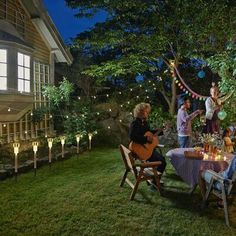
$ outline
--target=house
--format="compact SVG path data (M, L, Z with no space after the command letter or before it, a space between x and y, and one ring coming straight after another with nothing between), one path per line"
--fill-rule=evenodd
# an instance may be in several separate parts
M51 114L44 114L42 119L38 122L33 122L34 111L45 106L48 106L48 102L42 94L42 86L54 83L54 68L55 62L63 62L68 64L72 64L72 57L70 53L67 49L52 20L48 14L41 0L0 0L0 138L2 142L11 142L17 140L26 140L34 138L40 135L47 135L52 129Z

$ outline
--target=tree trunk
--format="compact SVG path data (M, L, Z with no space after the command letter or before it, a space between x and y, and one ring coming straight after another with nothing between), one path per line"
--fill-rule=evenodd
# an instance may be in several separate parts
M176 84L174 78L172 80L171 91L172 89L172 94L171 101L169 105L169 111L172 116L175 114L176 100Z

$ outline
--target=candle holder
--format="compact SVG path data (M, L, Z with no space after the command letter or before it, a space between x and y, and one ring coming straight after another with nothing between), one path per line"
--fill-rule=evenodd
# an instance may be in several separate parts
M80 140L82 137L82 135L81 134L77 134L76 136L77 148L77 154L79 154L79 144Z
M37 164L37 154L39 142L35 141L36 142L32 142L32 144L34 155L34 176L36 176Z
M60 136L60 138L62 149L62 158L64 158L64 149L65 141L66 137L64 136Z
M51 151L53 142L53 138L49 138L47 139L49 151L49 165L51 169L52 154Z
M14 166L15 172L15 179L17 182L18 168L18 155L19 151L20 143L16 142L12 144L14 145L13 146L15 157L15 168Z

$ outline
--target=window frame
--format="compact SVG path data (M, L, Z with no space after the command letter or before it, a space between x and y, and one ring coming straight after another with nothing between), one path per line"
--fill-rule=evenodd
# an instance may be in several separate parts
M17 68L17 91L21 93L31 93L31 68L32 70L31 63L31 59L32 61L31 55L18 51L17 52L16 56L17 58L17 66L16 64ZM22 65L19 61L19 56L22 55L23 61ZM23 89L21 90L19 82L22 82ZM19 75L20 71L19 69L22 69L22 75L23 73L22 77L20 77L21 75ZM28 62L26 66L26 59L28 56ZM26 87L27 83L29 85ZM28 74L25 72L28 71ZM27 76L27 78L26 79L26 74Z
M5 65L6 66L5 71L6 69L6 76L4 76L0 75L0 81L3 77L5 80L5 86L3 89L0 84L0 91L7 91L8 89L8 50L5 48L0 48L0 51L3 50L6 52L6 60L5 62L1 62L0 60L0 64L2 65Z

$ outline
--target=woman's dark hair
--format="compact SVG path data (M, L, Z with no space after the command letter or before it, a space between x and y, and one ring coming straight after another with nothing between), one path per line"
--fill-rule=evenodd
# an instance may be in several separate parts
M226 134L231 132L230 131L227 127L223 132L222 137L222 138L226 137Z

